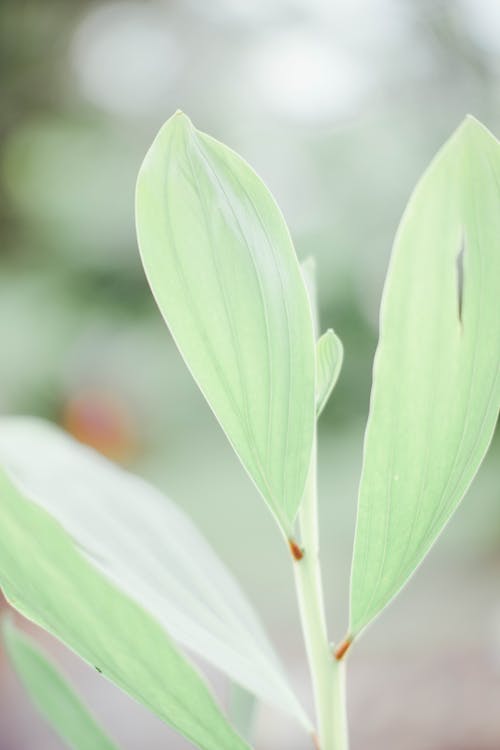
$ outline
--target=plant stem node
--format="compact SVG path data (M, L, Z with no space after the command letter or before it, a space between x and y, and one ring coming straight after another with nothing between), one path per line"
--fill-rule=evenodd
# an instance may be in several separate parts
M341 642L334 652L334 656L337 661L342 660L345 655L350 647L352 643L352 637L347 637Z
M301 560L304 556L304 552L303 550L294 539L289 539L289 547L292 555L295 561Z

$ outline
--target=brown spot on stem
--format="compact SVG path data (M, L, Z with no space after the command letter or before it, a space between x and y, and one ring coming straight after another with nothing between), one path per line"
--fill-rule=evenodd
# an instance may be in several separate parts
M318 734L315 732L313 732L312 735L312 739L314 746L315 750L320 750L320 746Z
M289 545L291 553L295 561L298 561L302 559L304 555L304 552L294 539L289 539Z
M335 659L339 661L344 657L350 647L352 643L352 637L346 637L339 645L334 652Z

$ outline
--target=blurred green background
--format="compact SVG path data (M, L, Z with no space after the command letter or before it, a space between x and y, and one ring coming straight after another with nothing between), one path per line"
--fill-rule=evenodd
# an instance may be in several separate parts
M152 301L138 260L133 223L134 182L141 159L162 122L179 107L187 112L197 126L232 146L256 168L274 193L290 225L299 257L316 256L323 327L333 326L345 344L345 367L319 427L322 551L332 637L342 637L346 622L349 567L364 424L366 419L380 296L393 235L410 191L432 155L468 111L500 133L500 3L496 0L132 0L101 3L64 0L2 0L0 7L0 73L2 84L0 125L0 411L36 414L60 423L78 437L155 481L192 516L231 567L258 608L306 705L310 705L309 683L296 612L289 558L275 524L238 463L189 376ZM497 750L500 746L500 517L499 465L500 443L497 439L463 507L407 589L362 639L350 658L349 703L353 750ZM42 633L38 637L65 667L111 733L129 749L189 746ZM0 652L0 750L55 750L62 746L36 716ZM282 717L263 707L257 716L257 748L306 748L307 740ZM228 686L210 671L223 701Z

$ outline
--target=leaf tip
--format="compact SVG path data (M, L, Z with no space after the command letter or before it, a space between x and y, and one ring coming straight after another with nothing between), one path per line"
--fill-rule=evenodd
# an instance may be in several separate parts
M185 114L181 109L177 109L173 115L168 119L165 125L170 125L173 127L180 128L186 131L191 131L194 127L188 115Z
M458 128L456 132L460 133L467 137L482 139L486 138L487 141L498 142L493 134L480 120L470 113L467 113Z

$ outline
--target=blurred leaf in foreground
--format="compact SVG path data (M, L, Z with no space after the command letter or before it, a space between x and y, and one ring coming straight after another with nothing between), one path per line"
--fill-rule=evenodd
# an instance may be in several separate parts
M184 735L203 750L247 750L247 746L232 729L216 704L203 678L177 650L160 626L145 611L109 582L86 560L69 535L48 513L25 497L12 483L4 472L0 472L0 527L2 531L2 543L0 547L0 585L8 601L22 614L54 635L86 661Z
M5 620L3 627L4 643L11 662L36 707L41 714L68 746L77 750L116 750L116 746L105 734L71 688L57 671L55 667L30 638L17 629L10 620Z
M90 563L115 585L155 618L175 640L196 653L263 700L294 716L309 731L310 722L289 686L283 670L255 613L231 575L190 520L167 497L143 480L117 466L90 448L81 444L50 423L26 417L0 417L0 462L13 485L26 497L48 512L66 530Z

